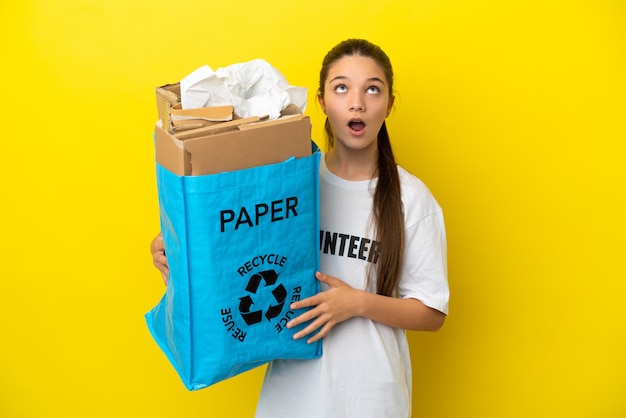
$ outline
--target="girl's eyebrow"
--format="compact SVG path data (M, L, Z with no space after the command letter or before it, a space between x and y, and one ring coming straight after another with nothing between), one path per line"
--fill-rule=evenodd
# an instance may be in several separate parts
M372 82L378 82L384 85L385 83L383 80L378 77L372 77L370 78L369 78L365 81ZM343 80L348 79L348 77L340 75L333 77L329 82L339 81Z
M378 82L384 85L386 83L383 80L377 77L371 77L373 78L369 78L368 81L373 82Z
M335 81L347 79L347 78L348 77L344 76L338 75L340 76L336 76L330 80L330 82L334 82Z

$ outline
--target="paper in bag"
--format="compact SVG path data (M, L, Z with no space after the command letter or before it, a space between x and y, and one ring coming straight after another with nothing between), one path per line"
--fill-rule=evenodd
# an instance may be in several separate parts
M307 89L290 85L281 73L264 60L258 59L247 62L235 64L214 71L206 65L199 68L180 81L182 108L187 109L205 107L232 105L236 115L242 118L256 116L267 116L271 119L276 119L280 117L281 111L291 105L296 105L302 114L305 110L307 102Z

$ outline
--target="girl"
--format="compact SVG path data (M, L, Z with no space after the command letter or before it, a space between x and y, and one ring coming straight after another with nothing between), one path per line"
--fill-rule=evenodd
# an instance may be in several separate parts
M256 413L256 418L299 417L324 418L411 417L411 364L405 330L436 331L443 325L447 311L449 293L447 279L445 230L441 208L423 183L396 164L385 123L393 104L393 72L389 58L379 47L365 40L349 39L335 46L325 57L320 73L318 101L327 117L325 127L329 147L320 164L321 271L315 275L322 285L322 293L292 304L290 309L313 308L290 321L289 328L310 320L310 324L293 336L313 342L323 338L323 355L318 360L276 360L268 366ZM167 263L160 235L151 243L154 263L167 278Z

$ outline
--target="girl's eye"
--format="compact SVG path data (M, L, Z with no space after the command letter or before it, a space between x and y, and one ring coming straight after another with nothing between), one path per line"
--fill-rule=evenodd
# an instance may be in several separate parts
M372 94L378 94L380 93L380 89L376 86L371 86L367 89L367 93Z
M339 93L343 93L347 91L347 87L345 85L341 84L339 85L337 85L334 89L335 92Z

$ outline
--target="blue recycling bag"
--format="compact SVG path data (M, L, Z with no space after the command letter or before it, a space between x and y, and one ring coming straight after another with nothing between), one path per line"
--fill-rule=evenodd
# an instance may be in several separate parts
M308 157L290 159L284 162L224 173L198 176L178 176L157 164L157 179L162 233L170 270L166 292L158 304L145 315L148 327L154 339L175 369L188 390L201 389L276 359L310 359L321 356L321 342L309 345L303 340L293 340L293 334L306 325L287 330L285 323L305 310L294 311L289 308L291 302L319 293L320 287L314 275L319 268L319 195L318 173L320 153L316 152Z

